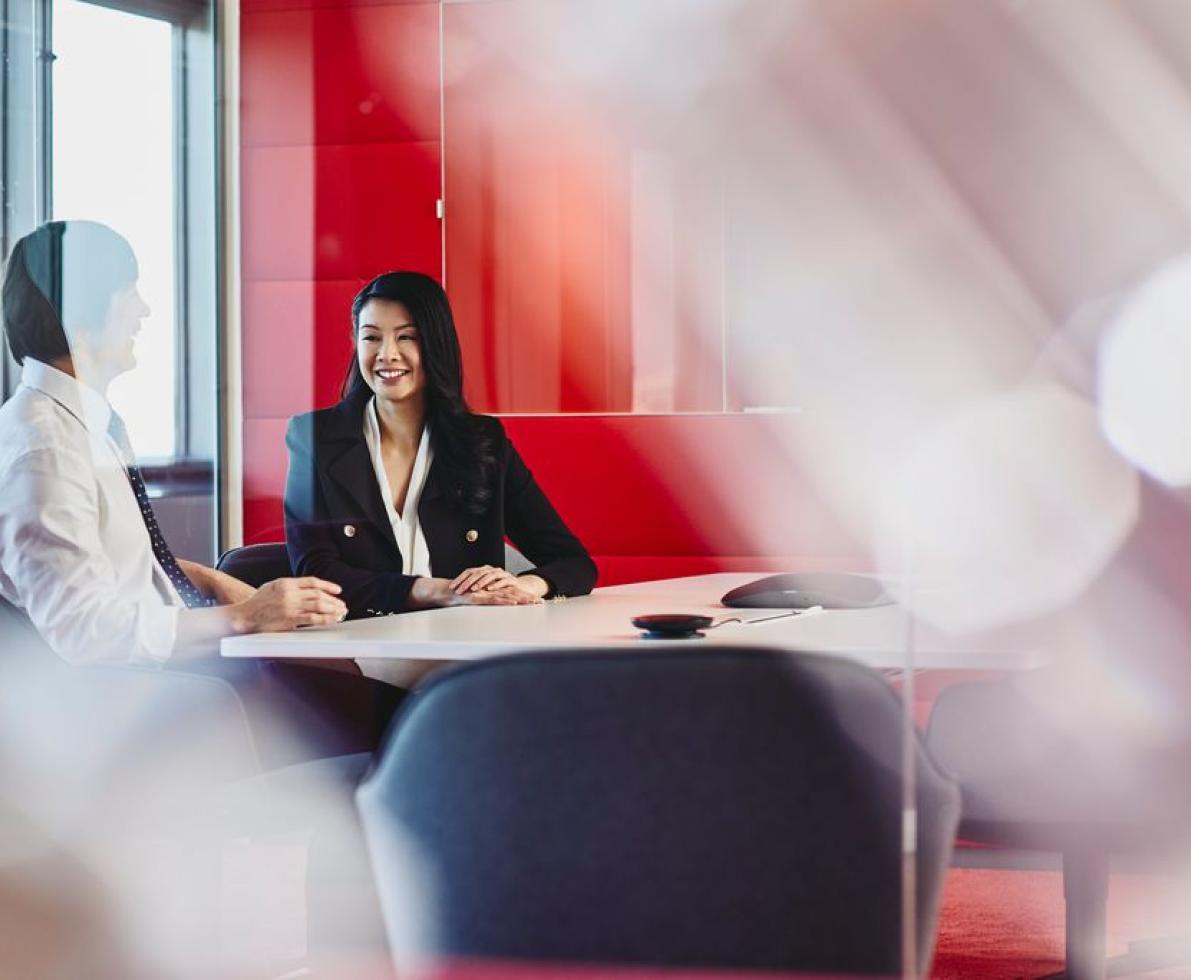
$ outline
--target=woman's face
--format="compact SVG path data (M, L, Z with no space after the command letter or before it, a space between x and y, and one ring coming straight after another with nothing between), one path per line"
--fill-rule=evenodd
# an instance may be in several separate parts
M356 357L362 377L379 401L402 402L422 398L426 382L422 365L419 334L406 308L400 302L375 298L369 300L360 311L356 335Z

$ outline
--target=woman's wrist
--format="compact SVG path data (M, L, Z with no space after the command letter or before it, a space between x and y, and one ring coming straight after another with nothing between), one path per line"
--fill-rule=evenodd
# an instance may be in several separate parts
M550 584L541 576L534 573L525 573L517 576L517 583L520 588L538 598L544 598L548 596L551 590Z
M419 576L414 578L407 600L407 606L412 609L436 608L449 605L454 595L451 591L449 580L442 578L435 578L427 576Z

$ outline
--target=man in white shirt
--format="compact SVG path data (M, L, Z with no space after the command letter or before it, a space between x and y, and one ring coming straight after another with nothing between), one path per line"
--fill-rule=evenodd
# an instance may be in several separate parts
M278 579L257 590L206 566L174 559L158 529L119 421L105 398L111 380L134 367L133 341L148 310L137 289L137 262L126 240L104 226L88 222L53 222L19 240L9 260L3 286L4 325L11 353L23 367L21 386L0 409L0 597L25 614L57 655L74 664L177 660L210 655L223 635L338 622L346 613L337 585L316 578Z
M70 774L56 769L46 785L73 780L97 790L79 824L118 810L125 831L130 814L155 814L160 803L176 815L207 802L204 818L220 827L313 831L310 861L311 944L359 943L383 950L383 934L364 845L354 819L351 792L368 756L343 754L374 748L401 695L363 677L284 665L274 672L255 661L220 661L217 641L228 634L336 623L347 614L335 583L312 577L278 579L257 589L209 567L175 558L161 533L123 426L105 396L111 380L134 367L133 341L148 310L137 289L137 264L128 242L104 225L74 221L45 224L17 243L4 271L3 323L11 354L22 366L21 384L0 412L0 667L11 666L15 647L30 646L29 667L47 663L51 669L14 702L29 712L37 744L69 743ZM130 671L127 685L96 683L95 673L62 667L57 659L78 666L147 662L230 679L240 695L266 767L332 755L314 766L299 766L211 793L211 784L231 778L206 751L222 743L202 724L225 725L228 715L208 711L209 682L192 685L191 700L167 697L176 684L160 684L166 703L143 704L135 695L148 689ZM179 772L194 794L181 802L151 774ZM47 790L47 811L57 817L58 795ZM21 669L4 673L4 682L23 681ZM46 690L84 696L44 698ZM347 914L354 931L335 930ZM199 933L217 950L217 936ZM36 787L45 773L34 764ZM73 826L74 810L62 818Z

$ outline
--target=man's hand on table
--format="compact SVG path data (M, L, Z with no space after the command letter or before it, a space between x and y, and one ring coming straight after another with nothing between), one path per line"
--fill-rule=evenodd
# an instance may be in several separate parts
M284 578L271 581L252 592L251 596L229 607L235 631L241 633L283 631L302 626L327 625L341 622L347 616L347 607L338 596L342 589L337 584L310 576L299 578Z

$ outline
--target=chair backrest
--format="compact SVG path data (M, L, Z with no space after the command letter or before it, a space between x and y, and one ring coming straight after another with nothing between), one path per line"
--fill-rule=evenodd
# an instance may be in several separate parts
M217 563L216 568L254 587L259 587L269 581L279 578L290 576L292 572L285 543L264 543L244 546L230 549L222 554Z
M376 770L357 792L391 935L400 935L405 882L388 862L404 862L410 844L421 854L434 883L437 917L432 949L442 955L882 974L900 973L901 715L897 699L878 673L834 658L692 645L690 651L556 651L485 660L442 672L408 699ZM917 913L922 970L928 965L938 900L958 816L958 792L916 745L919 844Z

